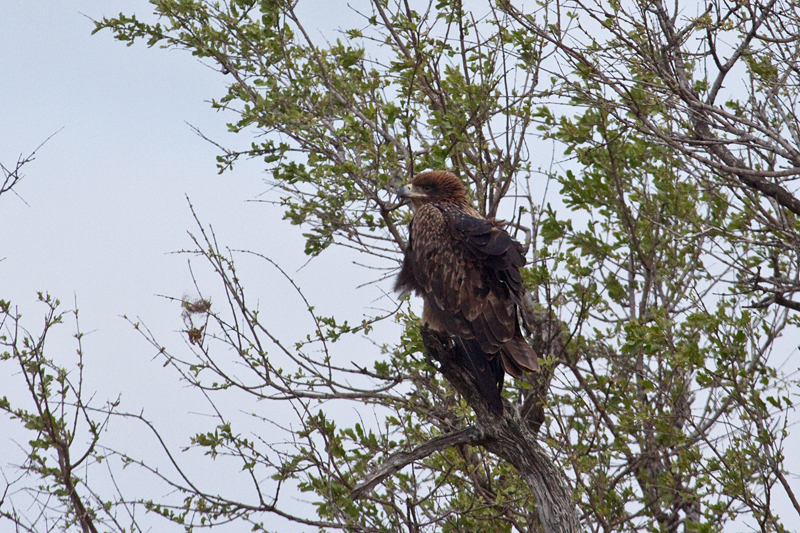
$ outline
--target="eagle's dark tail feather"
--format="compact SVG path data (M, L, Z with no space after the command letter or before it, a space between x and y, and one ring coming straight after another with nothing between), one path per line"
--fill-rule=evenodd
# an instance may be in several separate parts
M488 354L483 351L476 340L454 337L455 350L458 354L466 367L472 371L478 388L482 396L487 401L489 413L502 414L503 410L503 405L501 397L502 386L504 377L504 370L499 354Z

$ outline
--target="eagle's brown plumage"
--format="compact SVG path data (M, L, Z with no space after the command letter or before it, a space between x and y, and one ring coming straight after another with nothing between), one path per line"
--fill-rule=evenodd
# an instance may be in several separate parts
M447 171L421 172L400 190L400 195L411 199L414 215L409 226L409 241L403 266L395 286L396 291L414 291L424 299L423 319L433 329L453 338L455 348L472 368L479 388L493 412L502 412L500 393L505 371L516 377L521 376L523 370L537 371L539 367L537 356L522 335L521 326L527 327L527 317L523 303L524 291L519 270L526 262L522 246L505 231L480 215L468 202L465 188L459 178Z

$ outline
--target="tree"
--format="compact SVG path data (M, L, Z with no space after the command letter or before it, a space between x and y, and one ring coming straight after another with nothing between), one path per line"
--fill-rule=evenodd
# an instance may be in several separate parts
M105 457L99 446L100 437L114 413L118 402L109 402L97 409L84 390L82 337L77 308L63 311L59 300L45 293L38 293L38 301L46 307L40 333L35 333L27 329L17 308L9 302L0 298L0 362L9 362L3 369L20 374L25 397L0 397L0 411L21 424L32 438L25 445L19 444L25 458L17 467L18 475L10 478L3 471L4 485L0 501L0 522L8 521L14 524L15 530L28 532L79 529L85 533L97 532L99 523L123 532L125 527L88 482L87 468L101 464ZM75 319L76 359L72 367L58 366L44 354L55 329L70 315ZM24 178L23 171L53 134L27 156L20 156L12 169L0 163L3 176L0 196L9 193ZM130 514L131 528L138 528L134 516ZM127 507L125 503L119 503L114 509Z
M178 459L172 471L154 470L143 460L116 449L115 455L176 489L177 498L145 498L135 503L187 527L239 522L270 531L272 515L323 530L403 531L721 531L739 519L762 531L783 531L800 510L782 454L798 383L781 352L795 348L785 333L797 327L798 213L792 187L798 168L797 88L798 18L788 2L667 7L659 1L622 3L543 2L533 12L506 0L468 9L458 0L420 6L377 0L354 7L354 23L334 43L312 38L298 2L241 0L222 2L153 0L158 23L123 15L98 22L121 40L184 49L208 62L230 80L226 93L211 105L234 115L231 129L256 139L246 150L222 148L219 170L228 170L242 157L263 157L287 220L307 228L305 253L320 257L332 244L353 249L368 266L393 272L403 248L407 214L393 194L394 187L419 170L448 168L462 176L482 214L500 219L531 248L526 274L535 326L531 341L544 362L542 372L505 386L510 406L501 420L486 413L467 374L449 356L447 343L421 325L412 301L355 325L319 315L298 286L314 328L305 340L292 345L263 320L237 265L253 257L294 284L276 261L262 253L228 251L198 219L192 250L217 275L223 302L202 296L180 300L190 350L166 349L141 323L133 323L181 378L205 394L216 422L190 441L243 480L239 492L202 488ZM343 364L342 346L351 335L369 336L382 321L393 318L404 326L401 340L375 339L374 364ZM566 159L542 171L543 139L564 150ZM779 517L771 503L781 493L793 505ZM313 503L311 510L291 501L297 490ZM546 197L550 184L559 186L557 202Z

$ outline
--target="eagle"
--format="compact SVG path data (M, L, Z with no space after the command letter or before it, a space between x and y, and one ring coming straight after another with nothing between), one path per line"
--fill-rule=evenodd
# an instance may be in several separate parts
M455 351L472 373L490 412L502 413L501 391L505 372L519 378L523 371L539 371L538 357L523 336L521 327L528 328L528 318L523 300L525 295L520 270L526 263L523 246L498 225L482 216L468 201L465 187L458 177L447 171L421 172L399 190L399 197L410 199L413 215L409 228L409 237L402 268L396 280L395 291L405 293L412 291L424 299L422 319L432 329L450 338Z

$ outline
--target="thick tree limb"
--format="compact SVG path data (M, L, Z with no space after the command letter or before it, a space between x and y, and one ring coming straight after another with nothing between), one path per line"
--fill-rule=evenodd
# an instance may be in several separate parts
M800 215L800 199L796 198L790 191L778 184L768 180L754 172L740 159L735 156L726 145L711 132L707 119L695 113L693 117L695 130L699 139L707 142L707 148L708 152L720 159L723 163L732 169L731 170L742 183L766 196L774 199L779 204L795 214Z
M536 498L539 518L545 533L577 533L581 531L576 507L563 475L537 441L528 424L523 421L511 406L506 405L502 416L490 415L486 404L481 396L469 370L459 364L449 340L424 326L420 332L428 354L440 363L440 371L473 408L477 420L476 427L480 432L480 445L513 465L531 489Z
M398 472L403 468L414 461L422 459L440 450L453 446L464 444L476 445L481 443L481 433L474 425L437 437L417 447L410 452L401 452L394 454L387 460L361 484L351 492L352 499L358 499L379 484L388 477Z

